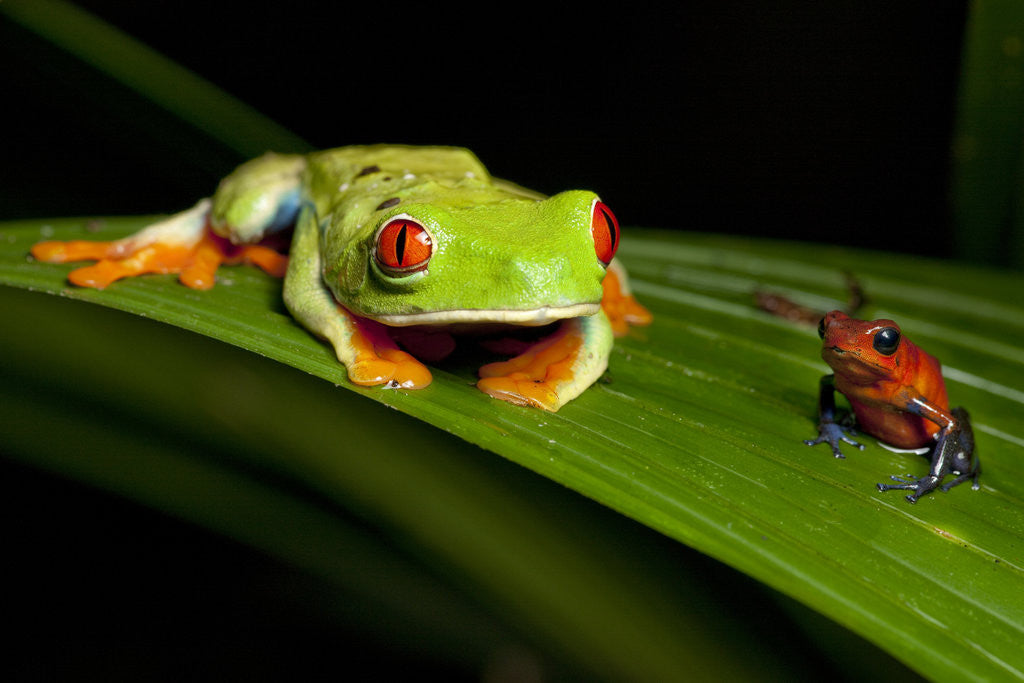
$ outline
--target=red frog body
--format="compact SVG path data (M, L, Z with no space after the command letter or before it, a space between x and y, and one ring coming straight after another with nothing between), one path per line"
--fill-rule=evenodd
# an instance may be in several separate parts
M850 430L835 420L834 390L844 393L851 405L859 429L894 447L905 449L928 448L931 463L929 474L923 477L891 477L898 484L877 484L880 491L898 489L912 491L906 498L911 503L940 486L944 492L970 478L976 489L980 467L974 448L973 433L967 412L961 408L950 410L939 361L906 338L896 323L886 319L867 321L851 318L841 311L831 311L822 320L818 330L823 342L822 357L835 373L821 379L819 405L819 438L805 441L809 445L828 442L837 458L844 457L839 447L840 440L863 450L862 445L850 438ZM951 473L956 478L943 486L942 480Z

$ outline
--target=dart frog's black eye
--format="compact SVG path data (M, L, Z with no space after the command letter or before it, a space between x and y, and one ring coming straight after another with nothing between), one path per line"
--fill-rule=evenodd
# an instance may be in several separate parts
M825 333L825 319L824 317L819 321L818 330L818 334L821 339L824 339Z
M901 336L899 330L893 327L884 327L875 333L873 341L873 348L878 352L884 355L889 356L893 355L899 347Z

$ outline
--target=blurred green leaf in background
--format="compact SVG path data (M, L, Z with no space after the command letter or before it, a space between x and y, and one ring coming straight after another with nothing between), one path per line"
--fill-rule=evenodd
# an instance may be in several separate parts
M1024 4L1011 0L986 0L971 2L965 41L958 101L957 124L952 157L953 183L951 197L955 219L958 254L977 262L1024 267L1024 205L1021 200L1024 189Z

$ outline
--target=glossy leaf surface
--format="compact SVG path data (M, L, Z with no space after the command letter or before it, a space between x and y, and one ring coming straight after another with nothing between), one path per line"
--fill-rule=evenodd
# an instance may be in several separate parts
M757 578L866 637L929 678L1024 676L1024 489L1021 480L1024 458L1024 310L1019 297L1024 281L1019 275L902 257L793 244L741 241L706 236L626 230L619 254L630 271L634 292L655 314L655 323L617 341L606 378L554 415L498 403L474 389L474 365L454 363L435 368L433 385L416 393L351 387L329 349L291 322L279 301L280 284L250 268L227 268L214 290L196 294L163 275L118 283L101 292L69 288L64 279L69 267L33 263L24 256L36 239L121 236L143 224L142 219L113 219L96 225L75 221L7 223L0 228L0 283L111 306L217 338L300 369L385 404L526 467ZM755 289L779 292L819 310L842 307L846 298L843 271L855 273L870 299L864 316L893 318L917 344L943 361L952 404L970 408L984 470L979 492L964 486L908 505L899 494L877 492L874 485L891 474L924 473L928 463L918 456L890 453L869 440L866 450L835 461L825 447L807 448L801 440L815 435L817 380L825 371L815 330L762 313L752 304Z

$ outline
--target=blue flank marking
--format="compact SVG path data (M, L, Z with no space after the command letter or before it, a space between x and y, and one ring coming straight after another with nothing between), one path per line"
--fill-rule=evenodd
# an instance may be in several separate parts
M294 225L301 204L299 187L280 196L277 211L266 227L265 234L277 232Z

